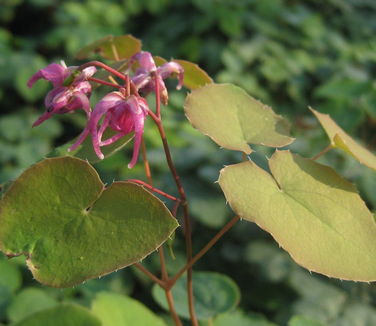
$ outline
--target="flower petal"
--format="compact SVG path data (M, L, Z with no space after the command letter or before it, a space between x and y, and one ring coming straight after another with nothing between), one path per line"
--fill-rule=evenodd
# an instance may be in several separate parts
M183 67L179 64L175 62L171 61L163 65L158 68L158 71L163 80L167 78L172 74L176 73L178 76L179 81L177 87L178 90L182 87L184 78L184 71Z
M66 68L58 64L53 63L40 70L31 77L27 83L28 87L32 87L34 83L38 80L42 78L51 82L52 82L53 86L55 87L62 86L65 76L66 72Z

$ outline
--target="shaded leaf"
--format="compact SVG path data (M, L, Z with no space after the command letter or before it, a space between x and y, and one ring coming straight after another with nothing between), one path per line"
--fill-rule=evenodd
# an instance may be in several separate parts
M91 310L96 317L102 322L102 326L165 326L166 324L155 314L140 302L129 297L108 292L103 292L98 294L93 302Z
M86 160L92 164L96 163L101 161L96 154L93 148L92 140L89 135L80 146L76 149L74 151L68 152L68 148L72 146L76 141L77 137L68 143L58 147L49 153L46 157L51 158L51 157L70 156ZM101 147L101 150L105 157L107 158L123 148L133 139L134 133L130 133L122 137L118 140L110 145ZM111 137L117 133L109 129L107 129L104 133L103 139L107 139Z
M10 292L15 292L21 285L22 280L21 278L21 274L17 266L6 260L0 260L0 286L3 286L9 289Z
M226 167L221 172L219 182L229 203L235 212L245 219L254 222L270 233L276 240L292 257L299 264L310 270L330 276L348 280L370 281L376 279L376 224L373 216L360 197L355 187L330 168L286 151L281 151L275 153L269 161L271 175L250 161Z
M235 307L239 303L240 297L240 292L235 282L227 276L218 273L208 272L197 272L193 274L193 289L195 300L195 308L198 320L206 320L221 313L229 311ZM188 302L186 288L186 277L181 277L172 289L176 310L178 315L189 319ZM168 305L166 300L164 291L156 284L153 288L152 293L154 298L159 305L168 311Z
M214 326L231 326L229 325L238 326L277 326L277 325L269 321L264 317L260 315L251 314L247 315L240 311L233 312L222 314L217 317L214 322Z
M311 108L311 110L319 121L322 126L327 134L330 140L332 147L340 148L348 154L352 156L356 159L361 163L375 170L376 170L376 156L365 148L359 144L352 138L331 119L329 115L321 113Z
M17 322L39 311L47 309L57 305L57 301L46 294L43 290L36 288L27 288L18 293L12 301L7 310L7 314L10 321Z
M138 261L153 251L165 241L177 226L177 222L162 202L142 187L132 183L122 182L115 182L110 186L105 188L97 173L87 162L72 157L62 157L43 160L25 171L12 185L3 197L0 209L0 249L8 255L26 255L28 265L36 279L45 284L56 287L69 287L85 280L109 273Z
M289 326L325 326L327 325L304 316L294 316L293 318L289 320L288 325Z
M80 306L71 304L67 304L44 310L36 313L18 323L14 324L14 326L79 326L101 326L101 322L86 309Z
M230 84L209 84L195 90L187 96L185 104L185 112L190 123L200 131L211 138L219 145L227 149L243 151L248 154L253 152L247 143L258 144L273 147L281 147L290 144L293 140L288 134L289 126L286 120L274 113L271 108L264 105L250 96L240 88Z

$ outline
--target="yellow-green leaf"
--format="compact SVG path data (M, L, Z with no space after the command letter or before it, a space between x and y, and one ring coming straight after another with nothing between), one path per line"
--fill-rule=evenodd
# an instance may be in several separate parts
M254 222L273 236L276 240L292 257L299 264L310 270L336 278L363 281L376 281L376 224L372 214L360 197L355 186L344 179L329 167L290 153L289 151L281 151L275 153L269 161L271 175L251 161L229 166L222 170L219 182L229 203L235 212L244 219Z
M184 76L183 85L192 90L213 82L212 78L202 69L196 64L189 61L183 60L174 60L172 61L176 62L182 66L184 70Z
M376 156L371 152L359 144L342 129L331 118L328 114L324 114L310 108L324 129L328 136L330 140L332 147L340 148L341 149L356 159L361 163L372 169L376 170Z
M76 54L76 58L80 59L84 59L90 57L93 53L97 53L101 54L104 58L118 61L129 58L141 50L142 44L140 40L128 34L129 35L115 36L109 35L88 45L83 48Z
M248 144L259 144L272 147L281 147L290 144L294 139L289 136L289 125L287 121L273 112L271 108L264 105L250 96L242 89L236 86L229 84L208 84L193 91L187 96L185 104L185 112L187 117L191 124L204 134L209 136L219 145L227 149L243 151L248 154L253 151Z

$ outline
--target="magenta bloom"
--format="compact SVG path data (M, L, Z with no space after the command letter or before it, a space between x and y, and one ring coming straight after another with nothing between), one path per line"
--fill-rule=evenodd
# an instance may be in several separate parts
M163 80L167 78L173 74L177 74L179 81L177 87L178 90L182 87L184 76L184 69L177 63L172 61L165 64L157 68L151 53L142 51L136 54L132 57L131 61L138 61L140 67L136 71L133 77L131 78L136 87L142 94L146 95L155 90L155 81L157 81L159 87L161 100L164 105L167 105L168 101L168 93L165 84ZM155 74L155 79L153 75L153 74Z
M31 77L27 84L31 88L35 82L41 78L51 82L54 88L48 93L45 99L46 112L32 125L37 126L55 114L63 114L81 108L90 116L90 105L88 97L91 92L91 84L86 80L96 72L96 67L88 67L81 72L75 73L76 67L66 67L64 63L61 65L53 63L40 70ZM69 85L64 85L64 83L70 75L73 79L69 81Z
M135 132L133 155L128 167L131 168L135 165L137 161L143 133L144 129L144 122L149 110L147 102L144 98L134 95L126 97L120 92L112 92L107 95L99 102L98 102L90 116L88 123L76 143L72 145L69 149L69 152L77 148L82 143L89 133L91 134L94 151L101 160L104 156L100 149L101 146L109 145L131 132ZM106 140L102 140L103 132L109 127L118 133ZM101 126L99 124L102 117L104 117Z

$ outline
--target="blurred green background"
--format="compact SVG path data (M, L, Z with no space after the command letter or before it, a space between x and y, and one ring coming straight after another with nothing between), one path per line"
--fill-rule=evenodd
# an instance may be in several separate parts
M166 58L178 58L196 62L218 82L230 82L238 85L291 121L293 134L298 140L289 148L307 157L313 156L328 144L325 134L307 108L308 105L329 114L349 133L374 152L376 145L376 1L372 0L155 0L69 1L47 0L0 0L0 184L17 177L22 170L39 160L56 146L63 144L77 135L85 124L84 113L56 116L33 130L30 126L44 110L43 99L49 88L48 82L38 82L31 91L25 84L31 75L49 63L65 60L68 66L81 63L73 57L80 48L108 34L119 35L130 33L143 41L144 49ZM293 263L268 235L250 223L241 222L196 265L195 269L218 271L230 276L240 287L242 298L237 312L230 316L218 317L214 325L286 325L293 315L303 315L322 323L288 325L376 326L376 289L374 285L340 281L310 274ZM218 172L223 166L241 160L240 154L218 149L216 145L193 129L185 119L182 106L187 90L177 92L171 90L169 106L163 109L164 120L176 164L188 192L193 220L194 252L198 251L225 223L231 214L217 185ZM142 301L159 314L165 314L151 298L149 281L135 270L128 268L101 279L90 281L74 289L58 290L42 287L33 280L19 258L14 262L0 261L0 323L8 324L27 314L22 298L35 296L44 302L39 309L53 305L58 301L73 301L88 306L97 292L104 290L127 294ZM374 211L376 205L376 174L340 152L332 151L319 161L330 165L357 185L368 206ZM159 137L149 121L145 136L155 185L171 193L176 193L165 163ZM130 159L132 147L95 165L105 183L130 178L143 178L142 163L129 171L126 166ZM170 273L183 265L184 247L179 235L173 244L176 260L170 259ZM270 151L257 147L253 159L263 166ZM144 261L153 271L158 272L158 257L152 255Z

